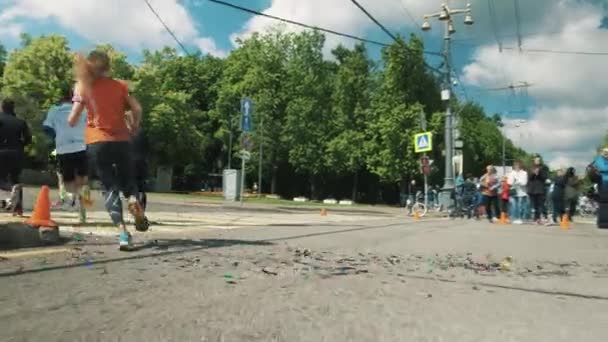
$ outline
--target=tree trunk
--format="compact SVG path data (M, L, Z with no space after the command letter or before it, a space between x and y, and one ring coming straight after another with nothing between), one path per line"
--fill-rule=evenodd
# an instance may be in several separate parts
M274 195L276 194L276 190L278 174L278 166L274 165L272 167L271 184L271 188L270 192L273 196Z
M359 170L355 171L353 181L352 196L351 198L353 202L356 202L357 200L357 196L359 177Z
M314 176L310 176L310 198L311 200L315 200L316 198L316 181Z

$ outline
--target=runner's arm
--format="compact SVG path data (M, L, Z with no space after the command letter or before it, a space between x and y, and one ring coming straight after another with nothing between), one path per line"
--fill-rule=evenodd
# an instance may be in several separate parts
M71 127L73 127L77 126L77 125L80 120L80 116L81 116L84 109L84 104L80 102L74 102L72 108L71 112L68 118L68 122Z
M129 105L131 112L131 128L133 133L135 133L139 130L141 121L142 109L140 104L136 98L130 95L129 94L126 98L127 104Z
M81 85L77 83L74 89L74 95L72 100L73 104L70 114L68 118L68 123L70 127L74 127L78 125L81 116L85 108L84 99L81 93Z

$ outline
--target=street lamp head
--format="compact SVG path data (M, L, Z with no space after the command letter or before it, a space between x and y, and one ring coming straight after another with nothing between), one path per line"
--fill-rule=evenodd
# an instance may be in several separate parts
M449 34L454 34L456 31L452 21L450 20L448 23L448 30Z
M448 11L444 8L443 8L440 13L438 19L442 21L444 21L449 20L449 16L450 18Z
M464 22L465 25L469 25L469 26L474 24L474 21L471 14L469 13L467 13L465 17Z
M432 28L431 27L430 23L426 17L425 18L425 19L421 27L422 30L424 31L428 31Z

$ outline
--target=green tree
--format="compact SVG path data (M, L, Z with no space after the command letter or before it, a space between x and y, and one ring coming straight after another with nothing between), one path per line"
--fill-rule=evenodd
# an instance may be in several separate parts
M505 138L501 130L502 120L499 115L487 116L482 107L473 103L460 104L455 107L460 113L460 127L461 135L464 145L463 151L465 171L475 175L479 175L483 173L487 165L491 164L499 166L502 165L502 153L503 139L505 146L505 153L507 164L511 165L514 160L521 160L527 163L528 157L526 152L521 149L516 147L510 139Z
M64 90L72 86L73 81L72 72L72 55L68 47L68 41L63 37L55 35L33 38L26 46L11 53L6 63L3 78L3 91L5 95L22 99L28 98L34 101L44 111L60 99Z
M4 73L4 69L7 57L7 52L4 46L0 43L0 88L1 90L3 86L3 82L2 77Z
M352 196L353 201L357 200L358 177L365 165L365 157L364 148L366 139L365 134L368 124L368 110L370 102L371 84L371 78L370 73L372 64L368 57L364 45L359 44L352 51L341 46L336 48L332 52L338 63L337 70L333 82L333 90L331 99L332 111L330 122L331 139L327 143L327 164L329 168L340 173L353 175Z
M63 92L73 85L72 68L72 55L68 47L68 42L64 37L53 35L33 38L28 35L23 35L23 47L10 53L6 61L2 82L3 86L2 91L3 95L13 98L17 105L17 114L28 122L33 132L33 145L27 150L28 154L36 164L45 163L48 155L47 146L47 141L41 130L41 124L49 108L61 99Z
M432 114L440 105L439 89L433 76L426 70L422 53L422 44L418 39L413 37L408 44L401 39L384 49L382 55L384 66L380 76L380 85L372 100L371 107L371 115L366 142L367 164L369 169L387 183L400 182L402 191L405 191L407 180L419 172L418 156L414 152L413 143L414 135L420 131L419 120L421 111ZM431 129L438 125L440 116L431 120Z
M135 70L133 80L133 92L141 102L144 110L144 128L155 139L152 139L153 160L158 164L175 167L192 176L200 178L205 171L209 172L213 167L214 156L208 152L214 147L214 131L217 126L209 116L209 111L216 98L214 85L221 76L222 64L215 58L198 55L186 56L179 56L174 49L166 48L155 52L144 51L144 62Z
M281 139L285 122L286 108L288 100L286 89L286 67L289 49L293 38L293 34L285 34L278 30L272 30L262 35L256 34L244 41L240 41L240 46L227 59L223 78L219 87L219 92L215 115L222 124L217 136L223 141L225 154L231 157L235 151L228 151L231 131L235 139L239 124L240 112L240 102L245 97L250 97L254 103L254 129L253 136L255 144L254 160L259 158L258 149L261 143L264 149L263 160L263 168L266 174L270 174L270 188L270 192L274 194L277 190L277 180L279 168L287 158L287 148L282 144L275 143ZM249 171L257 168L258 163L249 163L253 166ZM233 150L237 148L239 144L233 143Z
M281 140L289 147L289 161L296 171L309 176L311 197L315 199L318 195L317 186L320 176L326 172L326 143L330 136L331 108L331 89L332 65L324 60L322 52L325 40L324 36L318 32L303 32L295 36L289 53L288 64L286 69L287 81L286 89L290 100L286 109L287 118Z

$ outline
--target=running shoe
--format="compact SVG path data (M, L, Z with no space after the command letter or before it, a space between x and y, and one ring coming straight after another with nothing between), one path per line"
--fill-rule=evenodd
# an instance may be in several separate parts
M128 231L124 230L120 233L119 238L119 249L122 251L129 251L132 247L132 239L131 235Z
M82 202L86 208L91 208L93 205L93 201L91 195L90 187L88 186L84 186L81 188L81 192Z
M139 202L135 196L130 196L128 202L128 209L129 213L133 216L134 221L136 230L142 232L146 232L149 228L149 224L148 220L145 215L145 213Z

